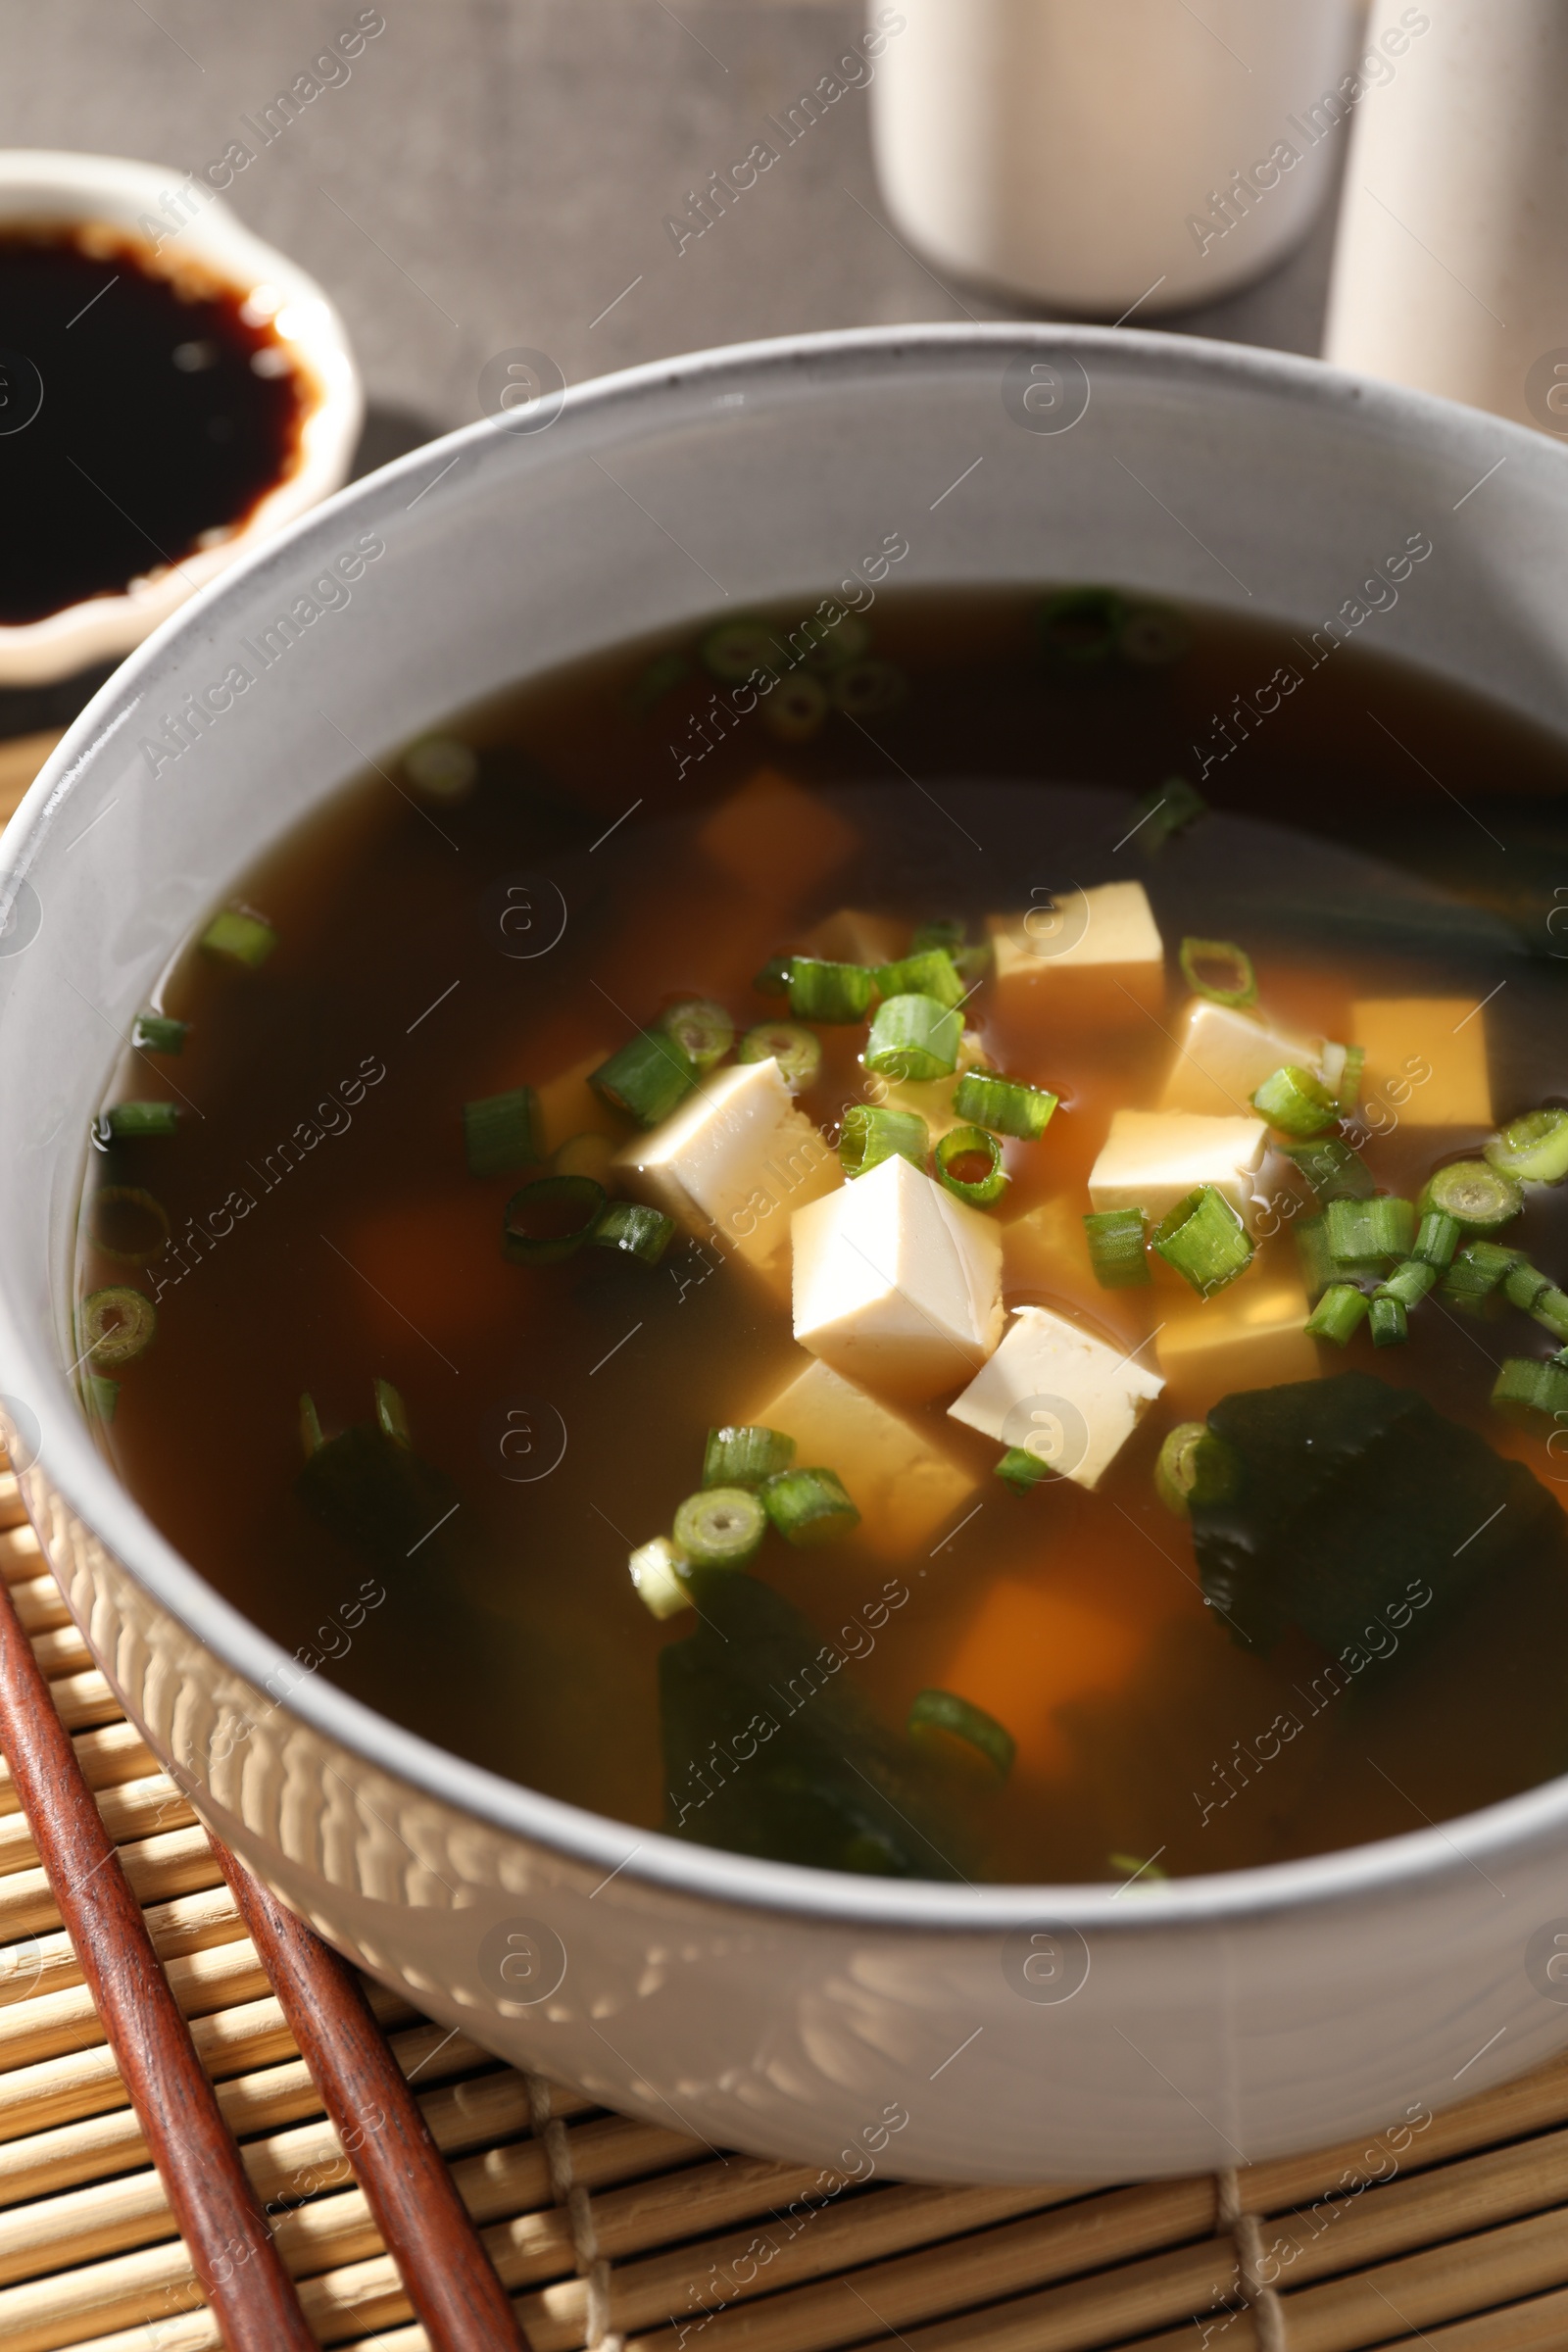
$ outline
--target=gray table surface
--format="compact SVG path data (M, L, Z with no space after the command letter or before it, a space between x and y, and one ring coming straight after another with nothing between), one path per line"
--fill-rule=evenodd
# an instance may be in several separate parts
M762 119L824 74L862 23L857 0L381 0L383 25L347 71L262 147L251 123L361 12L358 1L246 0L0 0L0 144L96 150L169 163L172 182L241 138L260 149L228 195L248 222L314 272L342 306L374 412L362 461L371 463L478 415L477 376L488 356L514 346L544 349L570 380L673 353L752 337L869 323L1040 316L937 277L887 226L874 184L864 92L851 91L728 218L678 255L662 224L690 190L762 135ZM1317 350L1333 230L1326 216L1303 248L1257 287L1159 325L1299 351Z

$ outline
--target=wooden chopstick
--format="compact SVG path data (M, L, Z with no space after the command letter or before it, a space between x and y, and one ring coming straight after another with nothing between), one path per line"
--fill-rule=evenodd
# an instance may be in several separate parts
M0 1587L0 1740L41 1854L59 1915L73 1938L122 2080L170 2196L171 2206L229 2352L315 2352L315 2341L148 1934L142 1911L75 1758L74 1747L6 1589Z
M411 2301L435 2352L526 2352L518 2322L421 2114L355 1978L344 1962L264 1887L215 1838L214 1851L364 2192L383 2244L396 2261Z

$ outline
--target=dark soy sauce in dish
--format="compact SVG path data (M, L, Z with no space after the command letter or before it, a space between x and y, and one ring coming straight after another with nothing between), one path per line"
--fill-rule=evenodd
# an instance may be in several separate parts
M469 713L349 789L226 894L219 947L183 949L107 1102L160 1107L100 1126L84 1195L81 1293L130 1288L156 1306L153 1344L95 1355L85 1398L121 1476L186 1558L316 1673L471 1759L627 1823L843 1867L1031 1882L1149 1877L1277 1861L1414 1830L1541 1782L1568 1765L1568 1608L1553 1418L1492 1408L1500 1365L1546 1364L1556 1341L1507 1291L1457 1301L1451 1266L1412 1282L1403 1343L1372 1346L1373 1294L1418 1243L1335 1275L1358 1321L1342 1346L1307 1338L1303 1233L1329 1214L1279 1130L1259 1175L1247 1273L1204 1298L1142 1238L1148 1284L1102 1288L1085 1246L1090 1182L1118 1111L1158 1108L1196 993L1179 961L1184 940L1236 943L1256 972L1250 1021L1368 1051L1355 1103L1328 1126L1391 1215L1520 1113L1568 1100L1560 891L1568 881L1565 747L1497 707L1358 648L1304 649L1279 627L1198 611L1104 625L1105 605L981 592L879 599L870 649L793 660L743 711L724 677L747 654L721 633L617 648ZM752 1279L737 1250L680 1230L656 1256L570 1242L610 1152L639 1134L584 1079L679 1000L711 999L736 1029L791 1021L821 1048L796 1102L834 1157L845 1104L870 1102L867 1019L817 1019L753 984L773 956L870 962L944 916L985 1059L1060 1102L1038 1141L1002 1140L1005 1197L963 1215L1004 1224L1003 1305L1059 1316L1165 1379L1095 1485L998 1478L1003 1442L948 1412L971 1369L893 1406L915 1450L886 1478L846 1425L797 1456L839 1473L861 1521L818 1549L768 1533L749 1569L701 1572L692 1607L655 1618L627 1567L701 1485L710 1428L760 1424L813 1358L795 1339L788 1289ZM1062 909L1109 884L1141 889L1163 943L1140 1004L1016 988L983 953L988 913ZM1174 1430L1208 1418L1252 1484L1239 1504L1162 1501L1155 1471ZM1552 1287L1568 1274L1568 1188L1534 1180L1497 1239ZM1258 1528L1257 1470L1271 1441L1221 1400L1286 1396L1291 1524ZM1331 1400L1350 1467L1339 1499L1298 1478L1306 1421ZM498 1124L465 1152L464 1105L499 1099ZM533 1206L502 1247L508 1200L550 1178ZM847 1183L933 1184L914 1164ZM509 1133L520 1088L535 1089L529 1135ZM759 772L782 783L754 833ZM797 613L763 616L781 646Z
M0 491L7 524L0 546L0 624L27 623L172 566L240 527L261 499L293 469L312 392L269 319L251 314L246 291L224 286L206 269L157 259L149 247L104 226L12 223L0 230Z

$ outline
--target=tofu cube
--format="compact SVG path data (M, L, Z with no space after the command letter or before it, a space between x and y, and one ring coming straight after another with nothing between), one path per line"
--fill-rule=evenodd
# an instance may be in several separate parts
M841 908L817 922L799 944L807 955L829 960L874 965L894 961L905 954L910 926L895 918L853 908Z
M1256 1265L1239 1280L1204 1301L1193 1296L1173 1298L1152 1344L1174 1404L1184 1413L1199 1418L1222 1396L1237 1391L1313 1379L1320 1369L1315 1344L1302 1329L1310 1310L1299 1274L1295 1268L1266 1269Z
M918 1401L957 1389L996 1347L1002 1331L1000 1232L990 1218L957 1200L905 1158L894 1155L863 1176L794 1213L794 1337L844 1377L904 1400Z
M759 771L709 817L697 834L698 844L713 863L768 901L787 902L825 879L856 847L857 833L828 806L776 771L765 768Z
M542 1134L540 1148L547 1156L554 1153L565 1141L581 1133L599 1134L618 1141L624 1134L625 1122L596 1096L588 1083L589 1074L603 1065L615 1049L607 1045L535 1089Z
M1494 1125L1484 1015L1473 998L1418 999L1363 1001L1352 1005L1350 1040L1366 1050L1359 1102L1366 1106L1378 1101L1407 1125L1488 1128Z
M789 1227L792 1211L840 1186L843 1174L836 1154L794 1103L774 1059L715 1070L668 1119L625 1144L611 1165L627 1193L665 1211L687 1232L716 1242L763 1276L781 1295L787 1287Z
M1194 1111L1215 1116L1249 1114L1255 1090L1278 1069L1290 1064L1319 1072L1324 1040L1295 1037L1248 1012L1197 998L1186 1008L1175 1028L1176 1050L1160 1100L1161 1107Z
M987 916L987 925L996 956L996 981L1005 1005L1020 996L1037 996L1054 1016L1102 1025L1124 1022L1160 1009L1164 995L1163 945L1142 882L1130 881L1063 892L1054 914L1042 904L1019 914Z
M1007 1335L975 1379L949 1409L952 1415L1006 1446L1023 1446L1060 1474L1092 1490L1134 1430L1145 1407L1165 1387L1163 1378L1055 1312L1039 1306L1016 1307Z
M1255 1116L1212 1116L1178 1110L1146 1111L1122 1109L1113 1114L1109 1134L1089 1175L1089 1189L1094 1210L1140 1206L1152 1225L1195 1188L1212 1185L1250 1228L1256 1215L1253 1195L1269 1139L1266 1123Z
M929 1542L959 1512L982 1481L933 1443L923 1431L817 1359L748 1419L795 1438L800 1466L831 1468L838 1474L862 1516L858 1538L879 1558L901 1558Z

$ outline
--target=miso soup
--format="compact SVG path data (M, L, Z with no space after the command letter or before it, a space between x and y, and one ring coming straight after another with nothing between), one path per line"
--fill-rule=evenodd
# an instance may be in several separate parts
M122 1477L188 1560L315 1673L496 1772L647 1831L832 1869L975 1881L1137 1881L1300 1857L1442 1822L1568 1769L1568 1193L1565 747L1503 710L1353 644L1098 588L880 597L867 616L781 608L617 649L456 717L385 759L226 891L147 1004L89 1140L78 1262L81 1399Z

